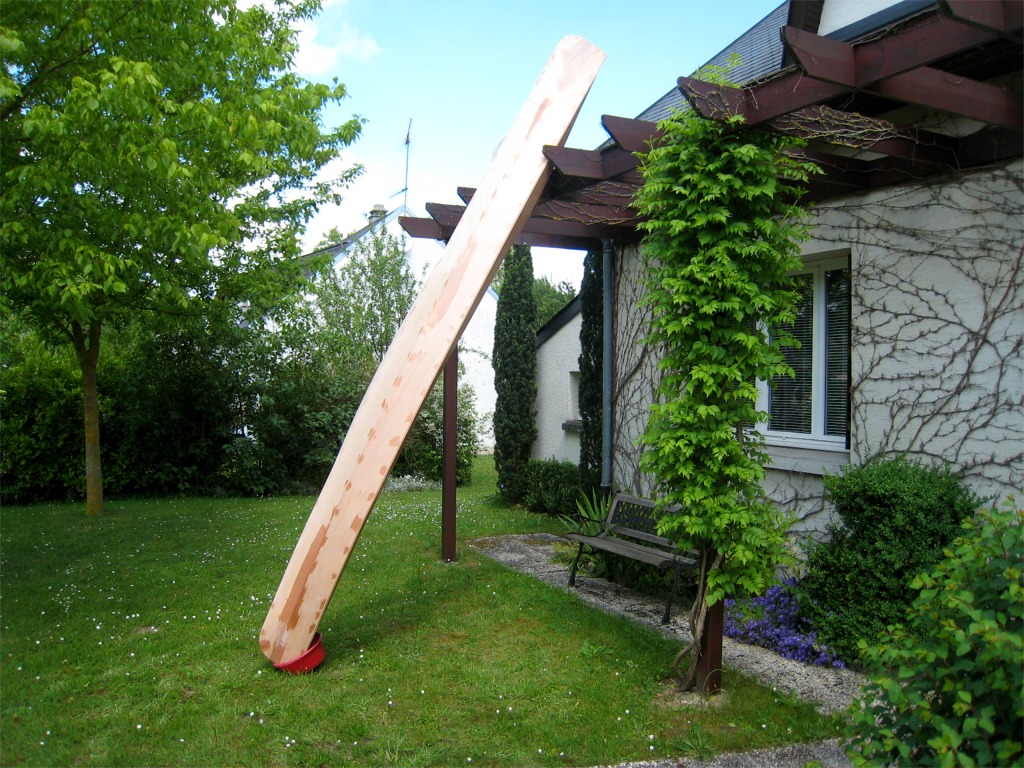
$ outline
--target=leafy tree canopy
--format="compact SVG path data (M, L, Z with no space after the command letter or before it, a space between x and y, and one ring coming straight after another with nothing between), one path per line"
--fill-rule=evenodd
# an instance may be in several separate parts
M0 9L0 117L3 196L0 202L0 291L12 305L28 308L73 341L84 374L89 511L102 511L102 497L94 495L98 472L98 416L89 414L102 325L139 311L207 311L217 305L227 312L248 304L253 319L299 275L297 234L322 202L338 200L338 191L359 169L352 168L330 182L317 179L322 168L359 135L360 122L355 118L330 131L321 126L320 110L346 96L344 86L310 84L289 71L296 49L294 25L317 11L318 0L276 4L273 13L258 6L242 12L232 0L116 1L103 2L7 0Z
M534 333L540 329L573 299L577 292L572 284L567 281L561 281L556 284L544 276L533 278L532 291L536 308L536 314L533 324ZM492 281L492 288L500 297L507 278L506 262L503 262Z

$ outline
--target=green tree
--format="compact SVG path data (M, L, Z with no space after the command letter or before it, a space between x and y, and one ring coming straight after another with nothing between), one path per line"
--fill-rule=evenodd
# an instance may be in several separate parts
M757 381L793 373L782 357L782 346L795 343L784 327L793 322L798 295L788 274L800 266L799 242L807 237L804 216L793 200L799 197L793 183L805 179L813 168L785 152L794 142L779 135L701 119L690 112L660 123L666 139L643 160L644 183L635 202L644 219L644 246L649 282L645 303L653 311L649 341L660 350L658 400L650 409L641 466L655 477L660 506L665 510L661 533L700 553L700 577L691 617L693 643L677 657L676 666L683 688L692 688L696 681L697 657L708 607L728 596L762 593L787 554L785 534L788 522L776 506L763 498L760 487L766 461L761 435L753 426L768 417L757 409ZM685 674L679 667L687 652L691 661Z
M88 513L103 512L97 369L103 328L143 312L199 312L219 303L229 315L246 300L256 323L300 274L297 235L322 202L335 199L356 168L331 181L316 181L320 170L359 135L360 122L353 118L335 130L323 130L320 110L346 96L344 86L311 84L289 72L296 48L295 25L317 11L317 0L239 10L232 0L176 0L172 2L103 2L7 0L0 8L0 129L4 138L0 151L4 192L0 205L0 287L5 299L57 328L73 345L82 372Z
M529 483L527 470L532 444L536 437L536 421L534 407L536 395L536 376L535 333L536 307L532 289L534 281L531 252L529 246L514 246L504 260L504 279L496 310L493 358L496 399L494 417L495 459L500 495L511 503L523 503Z
M352 347L376 365L381 362L415 299L419 286L409 264L405 239L394 236L382 226L377 226L354 245L347 257L338 265L332 284L323 283L318 290L321 307L332 326L346 333Z
M576 291L573 285L567 281L561 281L556 284L544 275L534 279L532 290L536 307L536 314L534 325L535 332L545 325L575 297ZM492 288L500 297L505 280L506 272L504 261L492 281Z
M580 378L578 398L582 429L580 437L580 480L585 493L590 494L601 483L603 414L603 271L602 252L592 251L586 255L580 293L582 306L581 315L579 370Z
M542 276L534 279L533 293L536 310L535 331L544 326L576 296L576 289L567 281L562 281L554 285L547 277Z

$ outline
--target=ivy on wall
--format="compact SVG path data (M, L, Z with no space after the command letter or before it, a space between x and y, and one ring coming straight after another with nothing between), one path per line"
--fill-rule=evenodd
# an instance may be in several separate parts
M660 531L685 548L699 551L701 564L698 592L690 618L693 643L676 658L676 669L684 690L696 684L697 655L708 607L728 596L762 592L787 554L785 531L789 523L776 505L764 499L760 486L766 461L761 434L746 427L764 421L768 415L757 410L757 381L792 374L781 350L797 343L785 329L794 320L798 296L789 274L801 266L799 244L808 235L796 185L817 169L787 152L797 141L761 130L744 130L738 122L716 123L687 112L659 124L665 139L643 159L644 184L634 202L643 216L646 295L643 301L652 313L647 343L660 349L660 381L642 441L641 469L654 476L659 505L665 510ZM686 673L679 668L688 652L691 658Z

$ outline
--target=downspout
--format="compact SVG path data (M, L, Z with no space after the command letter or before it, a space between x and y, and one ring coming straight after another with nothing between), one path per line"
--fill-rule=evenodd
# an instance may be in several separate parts
M602 488L607 494L612 492L612 430L613 342L613 241L609 239L602 239L602 294L603 316L602 339L603 346L602 360L602 459L601 482Z

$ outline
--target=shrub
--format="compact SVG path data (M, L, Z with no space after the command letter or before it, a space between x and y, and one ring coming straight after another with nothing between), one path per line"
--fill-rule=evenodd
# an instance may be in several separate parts
M819 644L815 633L806 619L799 615L794 581L785 581L771 587L761 596L750 598L725 600L724 635L745 643L770 649L784 657L808 664L845 668L845 664L827 647Z
M496 398L493 420L494 428L494 456L500 496L508 503L528 505L530 452L537 433L534 405L537 393L536 380L535 327L536 305L532 290L534 284L532 258L529 246L513 246L503 264L504 275L496 311L492 360Z
M972 765L1019 765L1024 757L1021 738L1024 733L1024 667L1021 662L1024 651L1024 593L1021 574L1024 567L1024 541L1021 511L1008 504L1006 510L983 510L962 526L968 533L956 541L937 568L914 579L910 586L917 593L904 624L896 625L881 645L869 646L862 642L864 660L875 672L862 697L851 706L853 718L849 733L857 747L850 755L855 764Z
M0 463L0 502L6 505L40 501L80 499L84 497L84 444L81 377L73 352L68 348L51 349L13 314L3 312L0 316Z
M391 473L396 476L410 475L441 483L444 473L444 416L442 383L438 381L429 395L405 441ZM469 383L463 382L458 387L456 421L456 484L460 486L469 484L472 479L473 462L479 447L475 392Z
M527 476L525 504L532 511L558 515L570 514L577 509L577 501L581 494L579 465L563 461L530 459L527 465Z
M972 515L981 502L948 468L934 468L899 458L872 461L859 467L847 467L843 474L824 478L826 497L834 506L840 522L829 527L830 541L811 546L798 594L802 614L811 621L819 640L848 662L856 659L858 639L873 641L889 625L902 620L912 598L907 587L917 574L933 566L941 559L943 549L957 536L961 522Z

